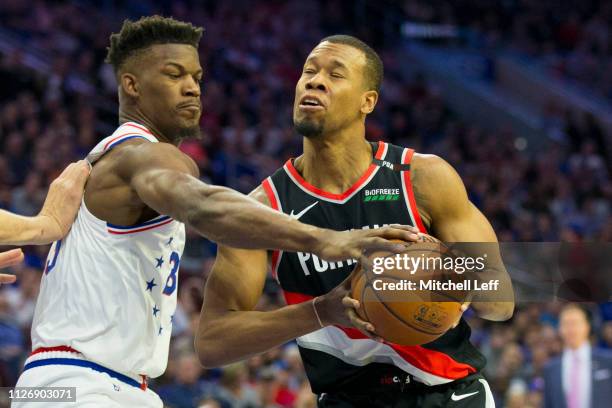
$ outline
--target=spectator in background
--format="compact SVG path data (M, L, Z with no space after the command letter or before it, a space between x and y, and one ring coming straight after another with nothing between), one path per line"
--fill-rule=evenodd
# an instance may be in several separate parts
M172 370L174 379L169 383L158 388L157 392L166 404L173 408L190 408L196 405L201 399L203 395L209 394L207 384L200 379L201 374L203 370L195 353L191 352L186 352L181 354L173 364Z
M247 381L247 369L244 363L240 362L229 365L224 368L222 376L220 380L220 388L215 397L221 404L222 408L261 408L261 401L256 391ZM262 378L263 382L262 387L266 387L268 377ZM266 406L262 408L271 408L272 407Z
M200 54L205 71L202 126L205 139L184 146L209 183L228 183L248 192L265 176L301 151L301 139L294 134L290 121L291 96L302 60L317 39L336 32L353 32L369 40L388 19L377 19L364 12L369 24L360 26L357 13L387 7L378 1L355 2L350 8L338 0L312 1L287 0L188 2L113 2L112 13L98 2L64 2L4 0L0 2L1 27L20 41L13 51L0 50L0 208L22 212L28 209L13 207L30 172L39 174L38 190L43 190L65 164L85 155L117 122L114 96L118 87L111 66L103 63L109 34L126 17L158 13L183 18L206 27L206 40ZM502 242L523 239L558 241L561 235L570 240L612 242L612 224L610 216L612 166L609 136L596 118L557 106L550 123L559 136L534 156L514 148L515 135L504 130L484 130L474 123L467 123L451 112L438 91L418 71L404 63L403 55L393 42L386 41L387 50L380 47L389 73L376 114L368 123L369 140L379 139L447 157L464 178L472 201L491 219ZM552 1L494 2L413 0L405 3L404 12L414 21L457 23L480 34L479 49L498 46L501 51L532 50L531 57L552 57L544 64L556 70L555 76L574 77L588 61L573 57L580 42L596 42L599 55L609 60L611 3L589 1L559 9ZM541 359L559 355L562 347L556 331L559 310L546 310L551 305L537 305L538 314L515 318L507 324L473 326L472 338L476 338L489 360L487 376L499 379L499 388L493 390L501 408L507 393L520 395L520 408L539 408ZM201 238L189 237L180 273L179 310L175 317L172 347L181 351L171 354L168 373L151 386L157 390L168 384L179 384L178 358L191 350L201 302L189 295L194 289L200 292L213 260L214 246ZM304 374L290 348L249 359L249 380L243 384L263 398L264 389L278 390L289 369L288 389L294 392ZM29 353L28 328L21 328L14 318L23 314L18 308L33 296L30 279L19 276L17 284L0 288L5 308L0 323L0 356L9 355L20 337L21 360ZM599 65L602 77L582 77L581 81L598 81L594 91L612 100L611 62ZM214 396L199 403L204 408L222 407L215 395L221 370L204 371L200 377ZM277 282L269 278L261 308L276 308L280 298ZM297 408L313 408L316 404L307 382L303 382L293 405ZM9 387L23 365L9 365L0 357L0 382ZM602 347L612 348L612 323L606 323L597 330ZM44 263L46 247L25 248L26 253ZM597 312L603 321L612 319L612 306ZM543 10L554 8L556 22L544 19ZM531 332L540 330L540 340L527 342ZM42 65L33 70L31 50ZM520 370L513 369L519 356L525 362ZM550 36L556 28L565 33L557 39ZM566 34L578 28L579 37ZM549 38L537 39L545 29ZM562 43L563 54L559 56L557 43ZM575 9L581 8L576 26ZM384 30L399 39L387 25ZM44 55L52 56L45 66ZM241 115L244 123L233 121ZM273 402L279 393L270 393ZM510 384L509 392L501 384Z
M591 347L589 340L591 325L589 315L585 308L572 303L565 306L560 313L560 321L559 330L564 346L563 355L552 360L545 369L544 377L545 381L544 400L544 408L601 408L608 407L612 398L612 355Z

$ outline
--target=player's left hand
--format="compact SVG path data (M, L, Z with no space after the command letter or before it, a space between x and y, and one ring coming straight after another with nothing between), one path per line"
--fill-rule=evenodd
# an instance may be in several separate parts
M15 249L0 253L0 268L11 266L19 263L23 261L24 255L21 249ZM16 278L14 275L4 274L0 274L0 284L6 284L15 282Z
M80 207L83 194L84 186L89 175L90 170L90 166L85 160L81 160L68 166L64 170L51 184L49 191L42 209L40 213L36 218L41 223L43 233L39 241L34 244L45 244L62 238L68 233Z
M355 274L363 272L359 268L355 268L351 274L341 283L329 292L319 297L315 305L320 315L324 325L332 324L347 327L353 327L357 329L366 336L374 340L381 342L384 340L375 333L375 328L372 323L365 321L358 316L357 311L359 307L359 301L350 297L351 287L352 280Z
M344 231L326 231L325 237L321 237L320 243L314 252L317 256L327 261L341 261L349 259L354 259L359 261L365 270L371 269L371 260L368 255L376 251L387 251L393 253L401 253L407 249L407 243L419 241L419 230L415 227L397 224L393 224L389 226L375 229Z

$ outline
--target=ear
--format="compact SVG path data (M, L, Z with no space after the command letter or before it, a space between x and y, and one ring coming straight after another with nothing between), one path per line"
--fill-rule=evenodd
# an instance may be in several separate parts
M120 85L124 93L128 96L134 98L138 98L139 94L139 89L138 82L136 76L130 73L125 72L120 74Z
M378 98L378 93L372 90L366 92L362 95L361 102L361 107L360 109L363 114L370 114L374 109L376 105Z

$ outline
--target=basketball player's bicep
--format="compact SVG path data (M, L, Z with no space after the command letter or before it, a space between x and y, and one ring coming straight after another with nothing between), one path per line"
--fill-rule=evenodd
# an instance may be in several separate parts
M444 160L435 156L421 158L420 185L415 187L426 206L425 211L431 218L431 231L434 236L443 241L452 242L492 242L497 241L495 234L488 220L469 200L467 192L462 180L457 172Z
M434 236L443 241L450 242L497 242L496 235L490 223L487 219L471 202L467 201L464 205L465 209L458 212L449 212L448 216L442 218L434 224L435 226Z
M204 311L218 311L222 312L236 310L254 310L262 294L267 274L268 257L265 250L244 250L226 247L219 247L216 260L206 286L204 296Z

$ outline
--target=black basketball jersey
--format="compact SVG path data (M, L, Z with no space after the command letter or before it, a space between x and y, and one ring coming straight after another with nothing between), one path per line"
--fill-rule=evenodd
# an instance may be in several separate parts
M297 341L313 391L319 393L358 388L362 390L368 384L377 385L385 381L410 381L409 377L428 385L444 384L477 372L485 366L485 359L469 341L471 330L463 318L458 326L433 342L419 346L402 346L390 343L381 344L364 336L357 329L329 326L298 338ZM410 178L410 164L414 150L380 142L372 145L374 157L371 165L355 184L342 194L334 194L318 189L304 180L289 160L270 177L263 181L262 185L273 208L305 223L338 231L362 228L376 228L395 223L417 226L422 232L426 231L417 210ZM272 255L272 273L280 284L288 304L296 304L328 292L344 280L354 268L354 261L328 262L312 254L274 251Z

